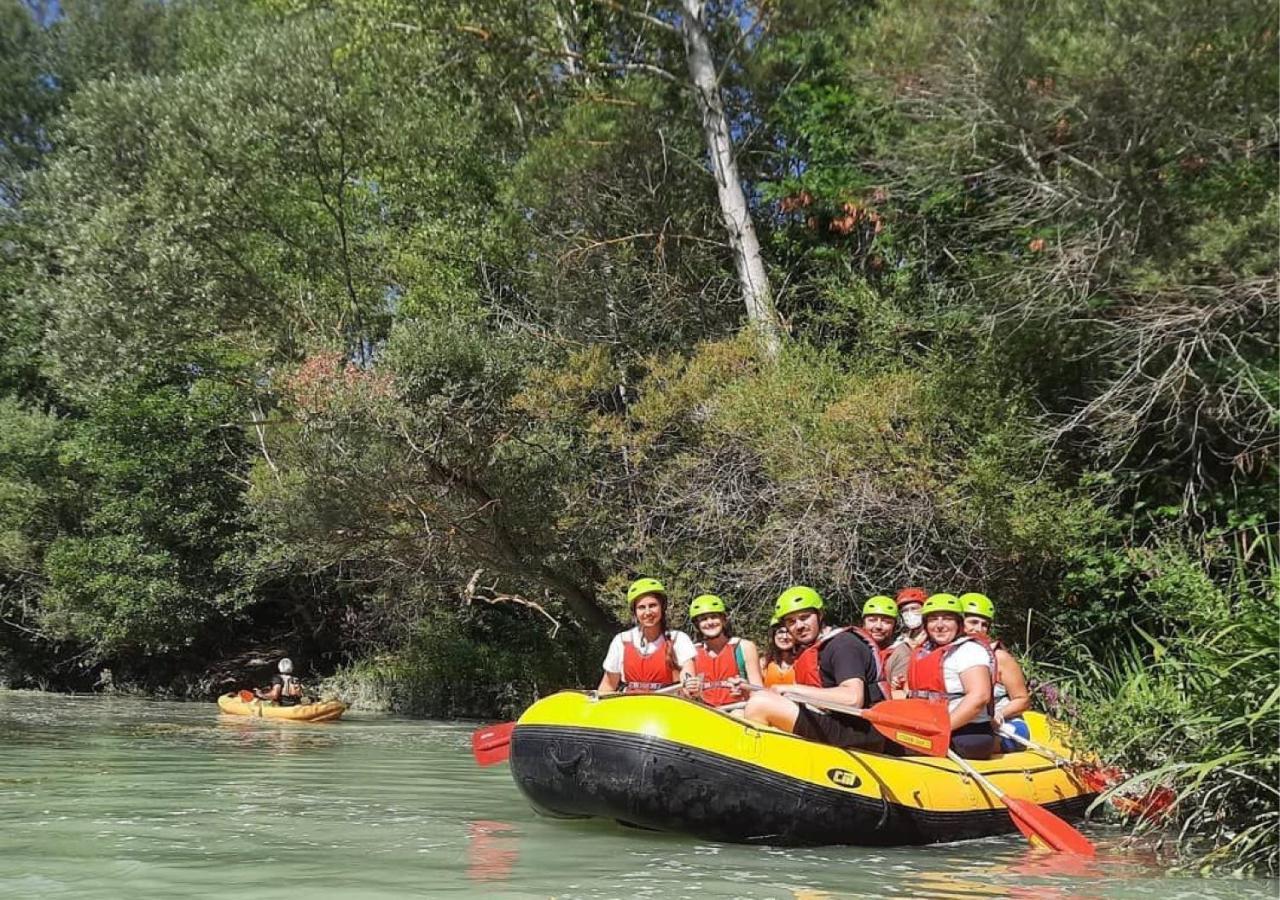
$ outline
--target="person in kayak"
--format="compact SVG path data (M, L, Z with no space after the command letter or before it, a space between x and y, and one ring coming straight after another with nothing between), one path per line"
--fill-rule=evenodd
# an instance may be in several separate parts
M902 630L896 641L893 649L886 661L886 676L891 686L894 699L903 699L906 695L906 676L911 654L926 639L921 611L928 594L920 587L907 587L898 591L895 599Z
M885 698L882 672L873 641L858 629L832 628L825 624L823 614L824 603L820 595L810 587L796 586L784 591L777 600L774 614L788 630L800 652L794 665L795 685L778 685L768 690L753 693L745 710L745 717L812 740L841 747L874 750L882 749L885 741L862 718L850 715L825 712L786 696L797 692L835 703L862 708L873 705Z
M761 673L763 686L770 687L781 684L795 684L793 665L796 655L794 642L788 630L775 617L770 620L769 635L769 643Z
M961 756L971 759L990 759L994 750L992 723L992 688L995 671L995 657L983 642L964 635L963 610L959 597L944 593L931 596L922 606L926 641L912 653L907 674L907 698L922 698L948 705L952 734L951 747Z
M282 657L277 666L277 673L272 676L270 687L265 690L254 689L253 693L259 699L272 702L282 706L294 706L300 703L303 695L303 688L301 682L293 676L293 665L291 659Z
M615 693L621 689L631 693L651 692L686 680L691 682L695 679L694 664L696 653L692 640L686 633L670 630L667 619L668 596L662 582L652 578L640 578L629 586L627 597L636 626L613 637L603 664L603 674L597 693Z
M862 629L874 640L881 664L887 675L887 663L896 646L894 636L898 615L898 606L892 598L881 594L867 599L862 610Z
M993 691L994 704L993 721L997 732L1006 722L1024 739L1030 739L1029 725L1020 717L1030 706L1030 696L1025 677L1019 663L1000 640L992 637L991 630L995 612L994 603L984 594L972 592L961 595L959 599L964 611L964 631L971 637L984 641L995 656L996 670ZM999 738L1002 752L1013 752L1023 748L1011 738Z
M721 706L741 700L747 692L740 685L745 682L762 687L758 649L752 641L733 636L729 625L726 606L720 597L706 593L694 599L690 606L689 617L700 639L695 645L696 654L694 665L695 672L701 679L701 699L710 705Z

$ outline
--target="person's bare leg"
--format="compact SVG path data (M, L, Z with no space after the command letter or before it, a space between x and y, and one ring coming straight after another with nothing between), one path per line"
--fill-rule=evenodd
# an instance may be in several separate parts
M793 702L778 694L771 691L760 691L752 694L744 711L744 716L749 720L771 726L784 731L793 732L799 712L799 706Z

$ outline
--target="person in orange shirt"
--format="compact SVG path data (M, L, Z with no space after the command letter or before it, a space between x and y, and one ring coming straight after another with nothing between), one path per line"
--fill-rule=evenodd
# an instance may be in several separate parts
M782 684L795 684L795 679L793 670L796 654L794 641L787 629L781 625L779 619L775 616L770 623L768 644L762 669L762 683L767 687Z

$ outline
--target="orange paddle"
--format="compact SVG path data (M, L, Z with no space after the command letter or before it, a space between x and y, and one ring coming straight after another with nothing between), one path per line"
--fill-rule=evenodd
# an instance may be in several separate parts
M1095 792L1102 793L1124 782L1128 777L1120 770L1112 766L1103 766L1070 760L1052 749L1020 736L1007 723L997 731L1003 737L1009 738L1030 750L1051 759L1060 766L1070 769ZM1142 795L1132 796L1113 792L1108 794L1109 801L1124 814L1154 821L1162 821L1171 815L1177 799L1176 793L1165 785L1152 785Z
M473 754L478 764L482 766L492 765L505 761L509 756L511 738L516 722L512 721L483 727L473 732L471 739Z
M1083 835L1068 823L1047 810L1030 801L1008 796L988 779L983 776L965 759L951 750L946 755L1004 804L1015 824L1034 846L1041 846L1059 852L1068 852L1087 857L1096 857L1096 849Z

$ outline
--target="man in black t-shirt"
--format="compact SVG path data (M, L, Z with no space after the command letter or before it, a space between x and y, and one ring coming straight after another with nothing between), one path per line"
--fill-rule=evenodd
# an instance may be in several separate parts
M883 700L878 683L875 658L865 642L849 631L837 631L833 634L827 632L818 647L818 668L822 688L797 684L796 690L838 702L837 692L845 694L861 689L862 702L850 704L865 708ZM800 705L793 730L798 736L842 747L877 750L883 748L883 739L865 720L853 715L825 711L808 705Z
M883 749L883 738L858 716L824 711L790 698L787 694L805 695L843 705L864 708L886 699L881 693L877 660L869 644L854 632L828 628L823 621L822 598L809 587L792 587L779 597L774 611L802 651L794 666L796 683L753 694L745 711L746 717L788 731L805 738L842 747L876 750Z

